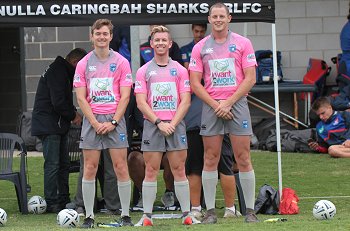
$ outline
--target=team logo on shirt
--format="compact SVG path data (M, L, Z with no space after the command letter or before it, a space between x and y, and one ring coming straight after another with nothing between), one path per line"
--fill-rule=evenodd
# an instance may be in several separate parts
M248 54L247 57L247 62L256 62L256 58L254 53L250 54Z
M229 47L229 51L231 52L235 52L236 50L236 45L234 44L230 44Z
M116 71L116 67L117 67L116 63L111 63L110 66L110 70L111 72L115 72Z
M339 118L336 118L333 123L334 127L335 126L339 124Z
M89 66L88 68L89 72L93 72L96 71L96 66Z
M324 126L323 126L319 128L318 132L321 134L322 134L324 130Z
M172 76L176 76L177 75L177 71L176 68L171 68L170 71L170 75Z
M185 60L187 59L187 54L185 53L182 54L182 59Z
M242 123L242 128L248 128L248 121L247 120L243 120Z
M185 88L189 88L190 86L190 81L188 80L184 80L184 86Z

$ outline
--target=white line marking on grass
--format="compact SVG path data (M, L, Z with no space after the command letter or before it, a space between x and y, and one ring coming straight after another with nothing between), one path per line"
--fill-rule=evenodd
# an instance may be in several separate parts
M311 197L299 197L299 199L320 199L335 198L350 198L350 196L313 196L315 197L309 196ZM216 201L224 201L224 199L222 198L217 198ZM238 201L238 199L234 199L237 201Z

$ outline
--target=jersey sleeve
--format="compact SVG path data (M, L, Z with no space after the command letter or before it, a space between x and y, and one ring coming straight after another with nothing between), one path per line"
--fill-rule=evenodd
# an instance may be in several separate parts
M186 92L191 92L189 77L188 71L183 66L179 65L178 64L179 68L180 81L179 84L179 92L180 94Z
M73 84L74 88L82 87L86 87L86 81L85 72L87 64L87 60L86 55L84 58L79 61L76 67L74 76L73 80Z
M245 46L243 50L242 57L242 67L243 69L248 67L257 66L256 57L255 59L255 54L252 43L251 42L249 39L246 39L245 42Z
M120 84L121 87L131 87L133 82L132 81L132 76L131 72L130 63L126 60L128 59L123 58L121 63L120 66L121 73Z
M203 73L203 63L201 57L201 50L202 46L200 45L203 43L199 42L201 43L197 43L194 47L191 54L191 57L189 65L189 69L190 71L194 71Z
M142 93L147 94L147 90L146 75L146 70L145 66L147 65L145 65L138 69L138 70L136 74L135 88L134 92L135 94Z

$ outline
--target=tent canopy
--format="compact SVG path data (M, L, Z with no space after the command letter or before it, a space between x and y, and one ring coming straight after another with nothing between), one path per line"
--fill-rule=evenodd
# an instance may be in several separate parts
M218 1L196 1L190 2L174 0L151 1L147 0L122 0L118 1L112 0L97 0L93 1L89 0L68 0L46 1L20 0L16 1L10 0L2 0L0 7L0 27L29 27L46 26L50 27L57 26L84 26L91 25L96 19L103 18L108 18L112 20L114 25L126 25L171 24L206 23L210 6ZM233 17L232 22L264 22L275 23L275 5L273 0L260 0L254 1L236 0L234 1L223 1L228 7Z

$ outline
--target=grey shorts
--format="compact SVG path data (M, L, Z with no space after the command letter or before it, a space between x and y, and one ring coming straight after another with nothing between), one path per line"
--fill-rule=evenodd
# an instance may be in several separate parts
M88 149L99 150L113 148L127 148L128 146L126 127L126 125L124 117L120 120L118 126L114 130L107 134L103 135L98 135L95 130L87 119L88 118L84 117L83 122L81 134L81 138L79 147L82 149ZM95 114L97 121L102 122L110 122L115 114L109 114L103 115Z
M231 120L225 120L216 116L213 108L203 102L202 115L201 119L202 119L200 135L205 136L209 136L229 134L236 135L252 135L251 119L248 105L247 98L244 96L234 104L231 110L233 114L234 118Z
M187 142L186 129L184 121L181 121L179 125L176 127L175 131L172 135L168 136L163 136L157 126L147 120L144 120L144 124L143 131L141 149L143 151L161 152L172 151L176 151L183 150L187 149Z

